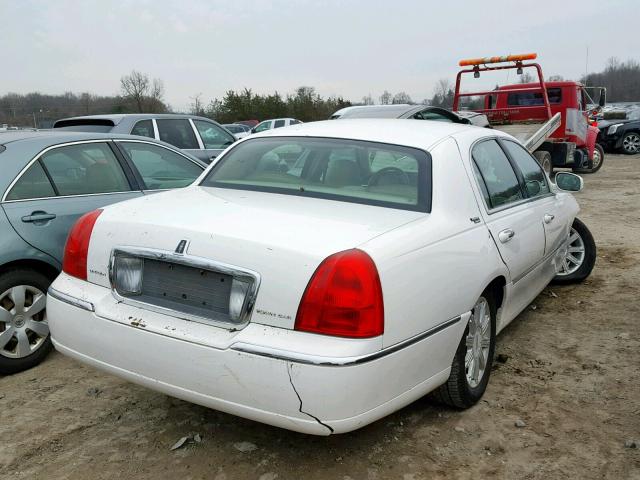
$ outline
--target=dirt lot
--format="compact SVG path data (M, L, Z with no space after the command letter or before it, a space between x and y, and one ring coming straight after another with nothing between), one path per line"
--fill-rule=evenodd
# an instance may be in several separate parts
M596 267L589 281L579 286L551 286L499 336L497 352L507 358L505 363L496 363L485 399L467 412L455 412L423 398L395 414L361 430L348 434L325 438L305 436L226 415L149 391L79 364L55 352L39 368L9 377L0 377L0 478L38 479L169 478L185 479L382 479L495 478L522 479L587 478L640 479L640 448L625 448L625 440L640 440L640 215L640 157L608 156L600 173L585 176L586 190L578 196L583 209L580 216L593 230L599 249ZM170 447L182 436L199 433L203 440L170 452ZM525 427L515 427L516 420L523 420Z

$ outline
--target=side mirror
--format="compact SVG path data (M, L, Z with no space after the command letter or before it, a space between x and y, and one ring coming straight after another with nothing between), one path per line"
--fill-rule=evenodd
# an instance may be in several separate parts
M540 182L533 180L526 182L525 186L529 195L533 197L537 196L540 193L541 189Z
M600 90L600 94L598 102L598 104L600 107L604 107L606 104L606 88L601 88Z
M250 132L252 134L256 133L256 129L255 127L251 129Z
M578 192L582 190L584 186L583 179L579 176L575 174L567 172L558 172L555 177L555 181L556 185L560 190L572 192Z

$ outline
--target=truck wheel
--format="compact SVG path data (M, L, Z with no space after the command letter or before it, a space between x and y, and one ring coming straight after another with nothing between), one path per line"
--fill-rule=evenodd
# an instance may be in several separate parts
M557 283L574 283L581 282L589 276L595 264L596 256L596 245L592 235L587 226L577 218L575 218L569 233L569 243L567 255L563 261L562 267L552 282Z
M0 275L0 374L13 374L33 367L41 362L46 356L52 347L45 309L46 301L46 292L52 280L40 272L29 269L14 269Z
M537 151L532 154L535 156L542 168L549 177L551 177L553 170L552 162L551 153L547 151Z
M592 168L588 169L573 169L574 172L581 173L594 173L598 171L602 166L604 162L604 150L601 145L596 143L593 156Z
M630 155L640 153L640 133L630 132L623 137L621 149L623 153Z
M479 401L486 389L489 379L494 356L496 332L496 306L491 290L485 290L477 301L472 310L472 314L455 354L452 364L449 379L434 392L434 397L444 404L461 409L469 408Z

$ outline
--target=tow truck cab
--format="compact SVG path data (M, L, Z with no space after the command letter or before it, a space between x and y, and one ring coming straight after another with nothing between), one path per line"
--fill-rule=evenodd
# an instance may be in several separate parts
M587 109L588 99L584 87L581 83L572 81L552 81L545 84L551 115L561 113L561 125L549 136L549 140L539 148L551 152L554 167L572 164L580 165L584 153L581 149L585 146L591 160L599 129L590 123ZM503 125L517 123L537 122L547 117L546 107L539 83L530 83L505 85L498 87L495 94L486 95L484 99L484 108L491 125ZM564 142L575 144L574 162L571 162L571 156Z

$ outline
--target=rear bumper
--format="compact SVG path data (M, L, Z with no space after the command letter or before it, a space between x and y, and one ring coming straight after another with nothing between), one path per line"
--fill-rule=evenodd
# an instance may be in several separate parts
M169 317L130 306L114 305L114 309L123 309L130 323L100 316L100 311L111 294L108 289L67 277L54 282L47 308L53 343L59 351L76 359L138 384L187 401L264 423L309 434L323 435L351 431L374 421L414 401L447 380L452 358L468 318L468 313L432 333L382 355L341 355L319 365L314 357L294 348L289 352L244 341L231 341L223 348L192 341L184 333L169 329L164 333L152 327L168 323ZM256 327L265 337L283 335L283 329L249 325L245 330ZM63 291L71 283L84 283L87 287L80 296L77 291ZM209 327L213 335L230 333L216 327ZM193 322L185 322L185 329Z

